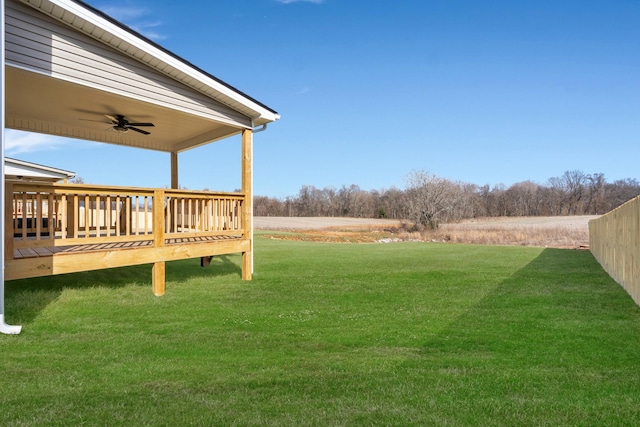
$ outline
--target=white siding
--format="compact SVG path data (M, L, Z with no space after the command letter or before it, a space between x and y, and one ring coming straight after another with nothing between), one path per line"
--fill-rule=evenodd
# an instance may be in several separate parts
M219 103L203 94L189 88L168 76L156 72L133 58L125 56L106 45L77 32L27 6L13 2L6 2L6 60L7 64L69 81L203 117L234 126L251 127L251 119L232 109Z

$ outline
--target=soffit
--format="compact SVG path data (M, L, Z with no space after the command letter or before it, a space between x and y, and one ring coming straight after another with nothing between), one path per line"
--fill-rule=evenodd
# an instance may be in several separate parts
M178 152L239 133L241 129L186 113L128 97L100 90L13 67L6 66L6 127L21 130L168 152ZM131 122L151 122L156 126L141 128L150 132L150 135L143 135L131 130L125 133L116 132L105 114L122 114Z

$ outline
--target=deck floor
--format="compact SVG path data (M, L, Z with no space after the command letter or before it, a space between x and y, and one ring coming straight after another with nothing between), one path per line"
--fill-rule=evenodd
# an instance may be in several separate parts
M153 246L153 240L142 240L144 241L119 242L92 244L86 244L62 246L42 247L14 249L13 254L15 259L42 257L49 257L57 254L70 253L81 253L110 250L131 249ZM231 235L220 235L216 236L205 236L165 239L165 245L191 244L195 243L225 240L238 240L242 237Z

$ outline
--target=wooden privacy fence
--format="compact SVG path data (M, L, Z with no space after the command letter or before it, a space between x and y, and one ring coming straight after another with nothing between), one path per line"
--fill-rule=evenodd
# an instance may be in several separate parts
M606 272L624 288L632 297L636 303L640 305L640 197L637 197L606 214L589 222L590 250Z

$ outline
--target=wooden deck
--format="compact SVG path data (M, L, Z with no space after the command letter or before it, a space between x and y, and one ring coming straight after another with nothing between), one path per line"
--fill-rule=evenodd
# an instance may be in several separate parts
M247 213L244 194L102 186L8 182L5 203L5 279L9 280L149 263L153 264L154 292L160 296L164 291L164 261L192 258L208 258L215 255L234 253L243 253L243 279L251 279L250 263L246 260L252 248L252 235Z

